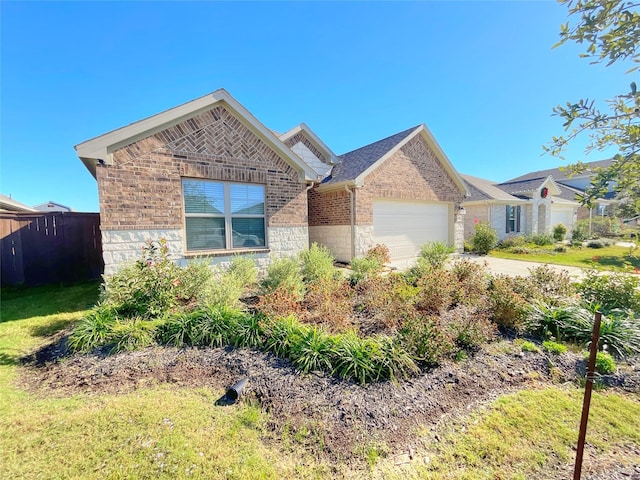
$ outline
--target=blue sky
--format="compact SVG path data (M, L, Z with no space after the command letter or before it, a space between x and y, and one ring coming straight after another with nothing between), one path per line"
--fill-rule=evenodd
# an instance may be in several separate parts
M583 154L584 141L570 148L564 161L542 154L542 145L563 132L560 120L550 116L553 105L585 97L603 100L627 90L630 79L623 64L606 68L577 57L582 48L572 45L551 49L558 39L559 25L567 20L566 8L554 2L181 2L1 2L1 192L29 205L52 200L80 211L98 211L97 184L74 153L73 145L224 87L265 125L281 133L305 121L338 155L424 122L459 172L499 181L578 160L592 161L608 157L612 152Z

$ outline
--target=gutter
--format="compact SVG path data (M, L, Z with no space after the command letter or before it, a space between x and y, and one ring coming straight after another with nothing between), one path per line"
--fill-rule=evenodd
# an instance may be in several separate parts
M348 185L345 185L344 188L350 195L350 220L351 242L351 259L355 258L355 192L351 189L350 189Z

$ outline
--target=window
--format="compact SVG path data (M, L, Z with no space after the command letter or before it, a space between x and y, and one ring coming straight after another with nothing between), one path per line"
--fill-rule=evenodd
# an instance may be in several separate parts
M185 210L185 219L187 251L265 247L265 189L264 185L229 183L204 180L183 179L183 194Z
M521 213L521 206L514 206L506 205L506 233L520 233Z

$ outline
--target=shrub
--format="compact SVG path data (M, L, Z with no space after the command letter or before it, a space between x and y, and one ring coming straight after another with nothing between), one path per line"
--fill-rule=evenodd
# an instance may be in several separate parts
M258 270L255 262L251 257L239 255L235 255L232 260L228 270L229 274L245 289L251 287L256 283L258 275Z
M201 304L211 306L227 306L233 308L240 308L243 304L239 301L245 290L246 282L250 280L247 277L247 272L242 271L242 269L225 271L218 267L212 271L212 279L204 285L199 294L199 299Z
M603 248L605 247L605 243L600 239L596 239L594 240L589 240L586 245L589 248L598 249Z
M554 237L550 234L531 234L526 236L527 242L532 243L537 246L541 246L550 245L554 244Z
M571 233L572 246L574 242L578 242L581 244L589 238L588 227L588 223L585 223L585 221L580 221L575 224L573 229Z
M557 245L559 246L554 247L553 251L557 253L566 253L568 250L566 246L562 245Z
M283 257L272 261L268 268L266 277L262 283L262 290L263 294L273 293L277 290L287 290L295 299L299 301L303 299L305 288L298 260L294 258Z
M264 346L267 350L272 352L277 356L281 358L289 358L291 353L292 346L297 343L299 338L307 327L300 324L294 315L290 315L276 319L267 319L264 325L265 339Z
M489 279L486 273L486 266L471 261L467 259L462 259L453 263L451 270L457 281L459 287L453 293L455 303L467 305L478 305L484 303L488 292L489 283Z
M459 305L453 309L442 314L440 320L442 324L449 332L457 347L468 350L476 350L482 345L494 339L497 333L495 324L491 323L486 312L480 311L473 307L463 305Z
M417 262L422 270L440 270L444 268L450 256L455 250L455 248L444 243L445 242L427 242L421 246L420 253Z
M113 339L113 328L119 317L116 310L110 305L102 303L97 305L86 314L74 329L69 339L69 346L72 351L89 351L97 347L109 344Z
M354 285L375 275L381 270L382 264L377 259L368 257L359 257L351 260L350 265L352 272L350 276L350 281Z
M235 347L252 348L262 348L265 340L265 332L262 320L262 316L257 314L255 315L245 313L237 317L235 324L235 328L231 333L231 342Z
M287 285L283 285L270 292L260 295L256 306L257 310L272 318L294 314L300 314L302 311L302 305L297 293L286 286Z
M156 323L145 320L141 318L118 320L113 326L112 340L115 344L113 351L117 352L124 351L132 351L153 345L155 343L156 329Z
M521 247L526 244L526 240L524 236L518 235L511 235L498 242L497 248L502 249L511 249L515 247Z
M471 239L472 248L475 253L486 254L496 246L498 241L498 236L496 231L486 222L480 222L475 225L475 231Z
M595 371L603 375L607 375L610 374L615 373L617 367L614 358L608 353L600 351L596 353L595 366ZM588 360L589 356L588 354L585 358L585 360Z
M415 373L420 371L411 356L400 344L396 338L386 337L380 337L375 337L379 345L377 350L377 355L374 359L375 363L375 377L378 379L384 379L388 378L394 380L401 378L406 378Z
M382 265L390 262L390 253L389 249L386 245L382 244L377 244L372 248L367 251L366 257L370 258L375 259Z
M158 317L174 308L190 304L195 301L204 285L211 279L211 273L206 265L201 262L191 262L183 269L170 260L166 241L162 239L158 241L147 241L143 247L141 258L133 264L126 265L112 276L105 279L103 289L103 300L113 305L125 317L136 317L151 318Z
M567 352L567 346L554 341L548 340L543 341L543 346L544 350L552 354L557 355L561 355Z
M362 332L369 333L398 328L397 327L406 316L412 314L414 309L413 305L417 294L418 289L407 282L404 276L397 274L391 274L385 277L376 276L361 282L356 286L355 307L361 318L358 326Z
M623 312L615 312L615 315L602 317L599 341L599 350L607 349L621 358L640 354L640 321ZM594 321L592 315L585 315L570 318L565 327L564 333L566 338L572 340L581 345L587 345L591 341Z
M306 312L305 319L310 322L322 323L328 326L332 331L344 331L350 322L350 315L352 311L351 300L353 292L346 280L330 278L331 279L320 279L309 285L308 285L304 303L306 307Z
M567 231L567 227L563 224L558 224L553 227L553 237L555 241L559 242L563 241L566 235Z
M302 263L302 275L305 282L310 283L322 280L327 281L332 280L336 275L337 271L334 265L334 259L327 247L319 245L314 242L309 249L300 253L300 259Z
M334 353L334 344L332 338L323 331L314 325L300 330L290 345L289 356L293 364L304 373L311 371L319 370L332 371L332 366L331 360Z
M407 319L398 333L398 339L403 348L411 354L414 359L429 366L436 365L445 357L454 351L454 346L452 341L444 332L438 321L438 317L425 317L416 315Z
M427 313L438 313L447 310L454 302L455 295L459 285L456 277L454 273L449 271L432 271L420 277L417 283L418 291L415 302L415 306L419 311Z
M524 288L530 292L530 298L549 303L557 303L562 299L576 295L576 289L572 280L566 271L553 269L547 265L543 265L538 267L529 268L530 276L524 279L523 278Z
M508 250L512 253L520 255L528 255L534 253L534 251L532 248L525 246L515 246L511 248Z
M577 285L578 292L587 303L599 305L602 312L606 314L616 309L640 311L640 279L634 276L616 272L605 274L599 274L594 270L587 270L583 279Z
M498 275L490 281L489 294L489 309L492 319L498 326L517 331L521 331L524 327L525 323L530 311L530 306L526 299L516 291L518 280L504 275Z
M530 315L526 322L526 327L529 332L536 335L544 340L550 337L560 341L565 335L570 324L577 319L580 321L590 319L590 312L582 308L578 305L564 305L560 306L552 305L542 302L537 302L533 304Z

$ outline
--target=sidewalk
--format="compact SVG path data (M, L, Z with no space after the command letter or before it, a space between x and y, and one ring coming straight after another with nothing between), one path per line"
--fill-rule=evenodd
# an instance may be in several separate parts
M464 253L465 254L456 254L452 255L452 259L460 258L461 259L467 259L480 264L486 264L489 271L495 274L504 274L514 276L526 276L530 274L529 269L539 267L545 265L549 266L552 270L566 271L573 280L580 280L583 276L583 269L579 267L541 263L509 259L505 259Z

